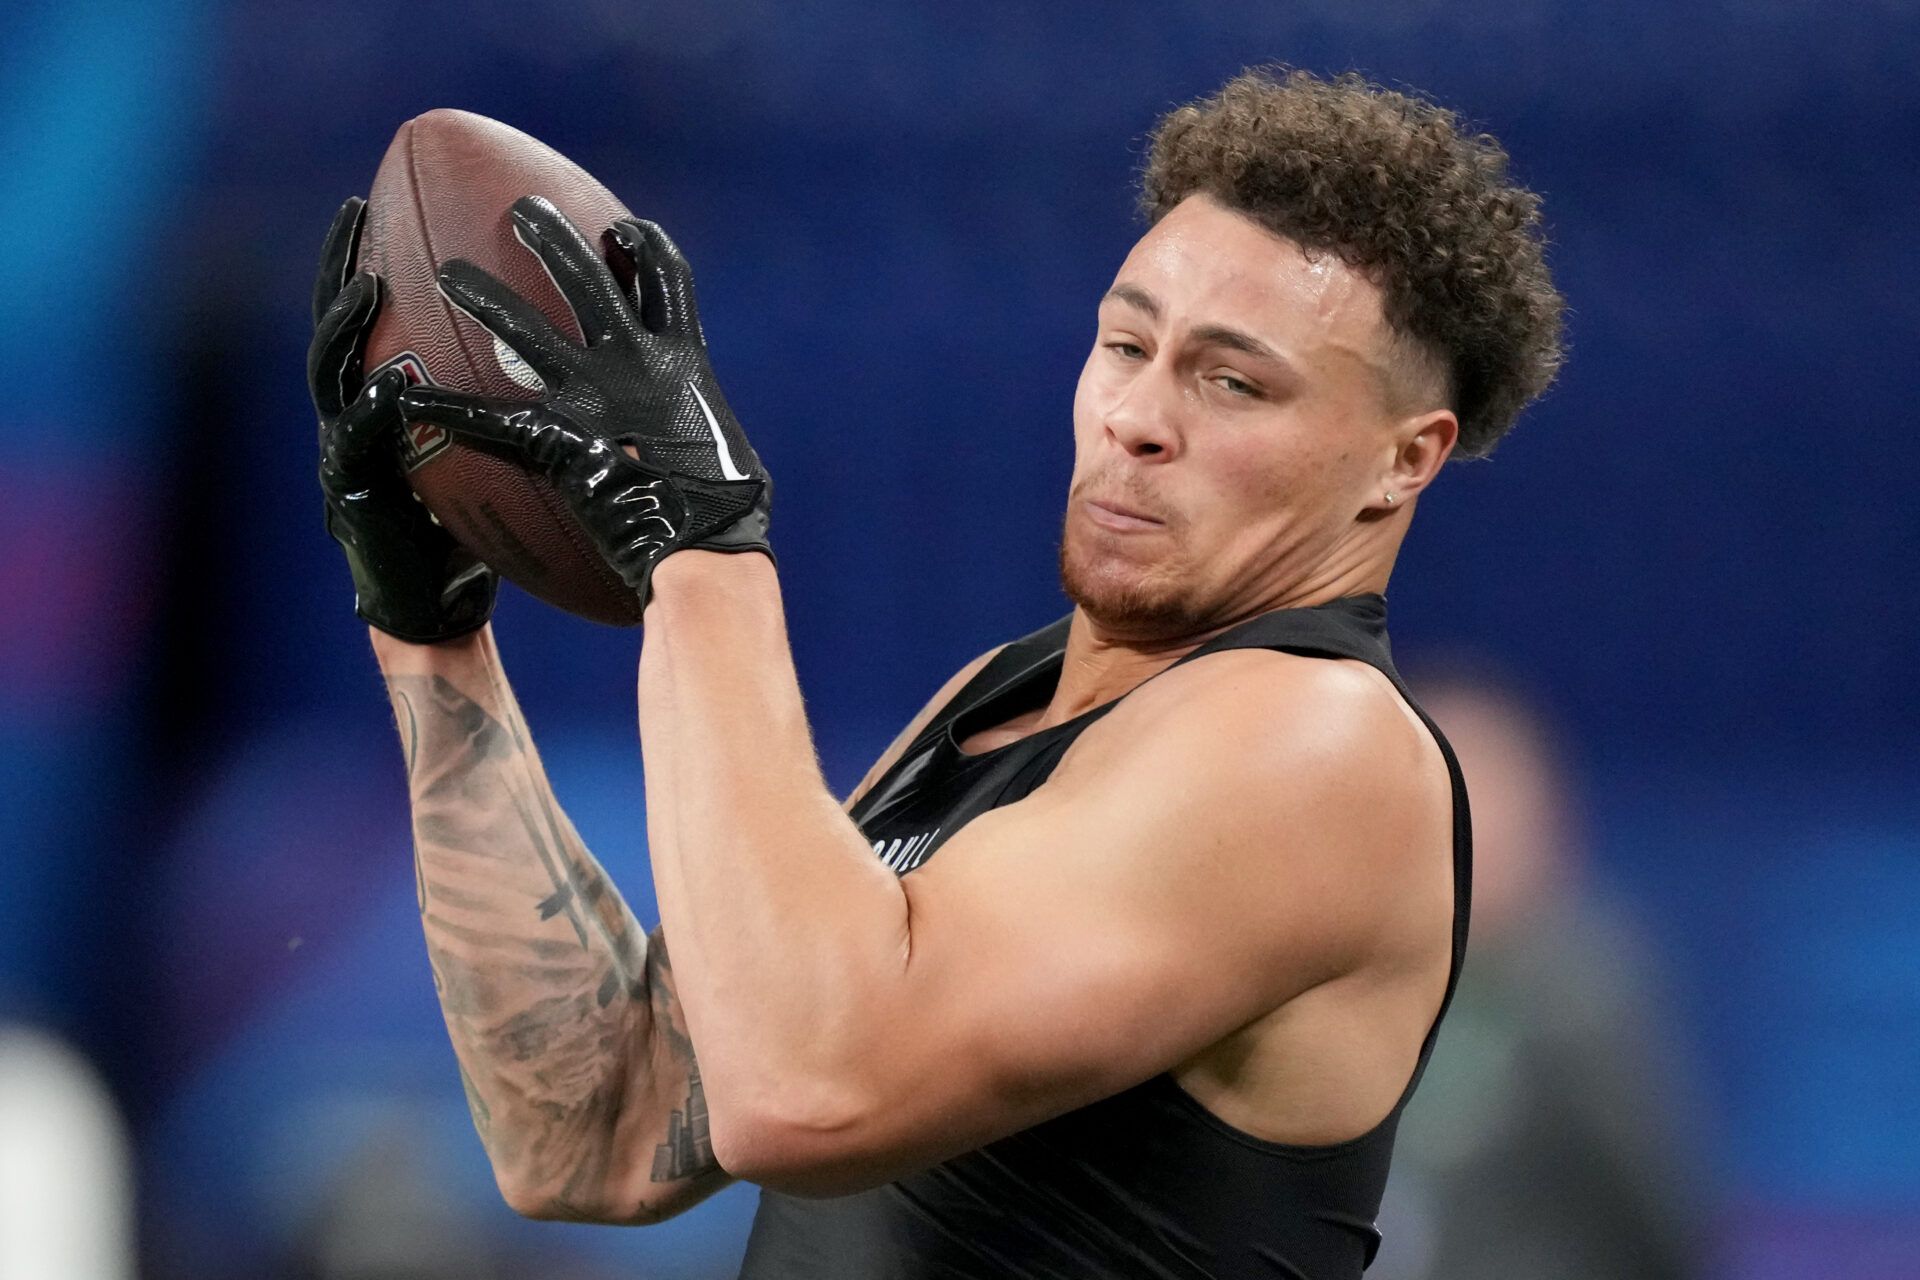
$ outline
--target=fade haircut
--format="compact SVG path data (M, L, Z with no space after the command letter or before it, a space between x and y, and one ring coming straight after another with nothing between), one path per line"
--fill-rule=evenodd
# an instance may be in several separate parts
M1141 211L1152 224L1189 196L1202 193L1313 253L1332 253L1380 288L1389 332L1386 355L1390 404L1450 407L1461 423L1456 457L1486 457L1523 408L1551 384L1561 364L1564 303L1546 267L1539 196L1510 180L1506 150L1490 135L1465 133L1455 114L1425 99L1382 87L1351 72L1329 81L1277 66L1245 70L1211 97L1177 108L1159 120L1141 181Z

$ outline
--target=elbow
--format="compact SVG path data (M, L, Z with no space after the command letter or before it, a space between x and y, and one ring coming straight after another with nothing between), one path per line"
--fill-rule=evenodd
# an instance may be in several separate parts
M508 1207L519 1216L532 1220L630 1226L654 1225L670 1216L642 1200L619 1204L600 1196L587 1198L546 1183L520 1176L495 1166L496 1186Z
M507 1206L520 1217L536 1220L558 1220L561 1210L560 1199L535 1181L518 1174L495 1163L493 1167L496 1187Z
M709 1123L715 1161L731 1176L784 1194L814 1198L849 1194L882 1184L890 1178L880 1175L872 1152L873 1112L855 1092L841 1087L804 1088L789 1080L778 1094L764 1098L756 1105L718 1105L709 1089Z
M889 1179L869 1175L855 1144L843 1134L783 1123L762 1122L729 1130L724 1142L716 1137L715 1158L734 1177L786 1195L812 1199L848 1195L880 1185Z
M496 1185L505 1203L516 1215L533 1220L599 1222L604 1221L597 1212L599 1206L575 1203L558 1194L550 1187L532 1179L515 1174L496 1165L494 1169Z

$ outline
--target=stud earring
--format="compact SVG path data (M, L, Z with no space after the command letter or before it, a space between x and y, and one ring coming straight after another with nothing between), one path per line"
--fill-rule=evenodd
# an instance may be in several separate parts
M1387 505L1391 506L1396 500L1396 495L1390 492L1385 494L1384 499Z

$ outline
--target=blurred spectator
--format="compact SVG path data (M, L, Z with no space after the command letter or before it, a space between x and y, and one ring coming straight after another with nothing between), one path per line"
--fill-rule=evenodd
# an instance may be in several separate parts
M66 1045L39 1031L0 1023L0 1280L131 1280L134 1274L133 1187L127 1137L117 1106L90 1063Z
M1381 1221L1386 1243L1369 1280L1671 1280L1698 1274L1702 1197L1674 1054L1664 1029L1653 958L1620 905L1602 896L1586 878L1577 808L1551 734L1538 712L1513 690L1464 671L1414 685L1457 751L1471 796L1474 832L1474 893L1469 954L1447 1023L1419 1094L1404 1116Z
M397 1099L369 1130L360 1145L323 1189L305 1236L306 1265L298 1273L313 1280L507 1280L499 1249L471 1205L449 1195L426 1153L432 1149L431 1133L423 1133L424 1119L410 1114Z
M636 1275L686 1277L685 1268L676 1264L663 1271L641 1265L620 1266L582 1257L564 1238L537 1239L543 1228L507 1219L498 1204L457 1191L437 1154L449 1116L397 1097L384 1100L369 1097L351 1153L323 1183L290 1257L275 1261L272 1274L292 1280L631 1280ZM724 1280L738 1269L731 1266L694 1273L693 1280Z

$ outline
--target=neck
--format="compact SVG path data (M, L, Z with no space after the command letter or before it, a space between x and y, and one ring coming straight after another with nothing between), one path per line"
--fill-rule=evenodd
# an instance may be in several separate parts
M1331 565L1249 605L1224 607L1198 629L1164 638L1129 635L1105 627L1078 606L1070 626L1059 683L1037 727L1042 728L1068 720L1127 693L1225 631L1253 617L1280 609L1312 607L1352 595L1385 592L1392 565L1390 561L1340 567Z

